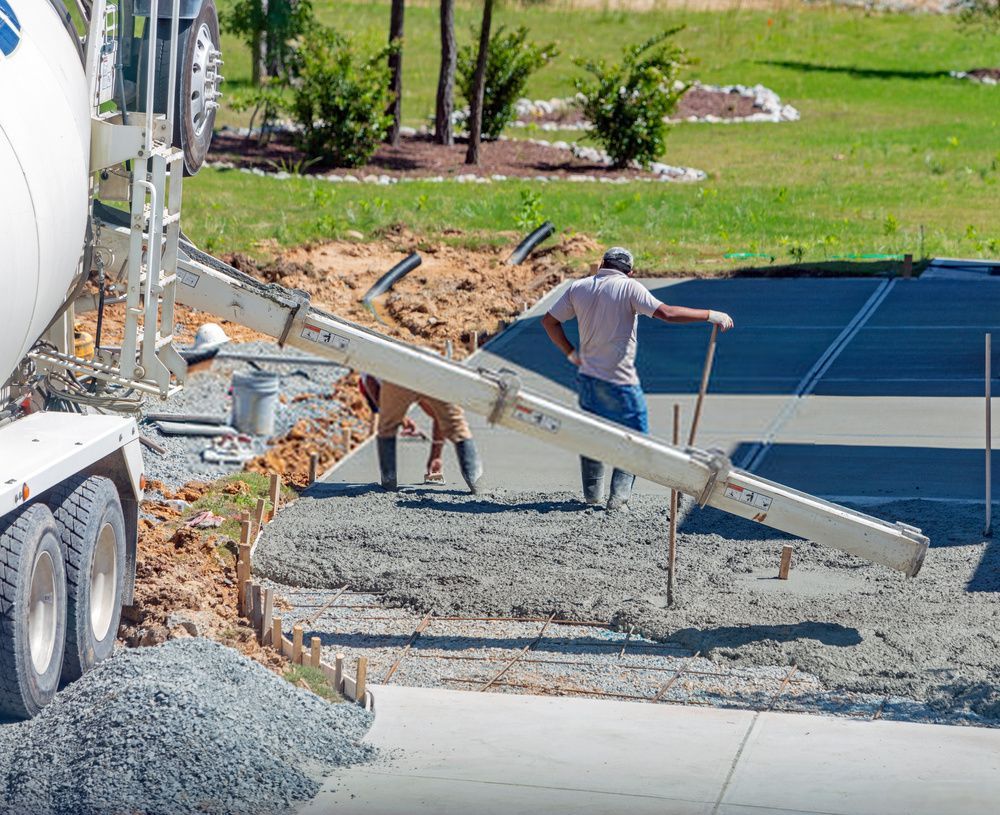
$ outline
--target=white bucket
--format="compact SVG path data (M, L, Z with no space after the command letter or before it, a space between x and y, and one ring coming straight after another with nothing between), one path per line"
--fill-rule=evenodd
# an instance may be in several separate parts
M233 399L233 424L241 432L253 435L271 435L274 430L274 420L279 388L279 377L276 373L263 371L235 372L232 379Z

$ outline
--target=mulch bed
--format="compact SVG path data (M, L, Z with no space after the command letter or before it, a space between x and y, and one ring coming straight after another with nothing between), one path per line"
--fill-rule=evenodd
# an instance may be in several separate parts
M210 160L228 162L240 168L257 168L272 172L281 170L323 175L334 170L339 175L350 174L358 178L370 175L413 178L452 177L461 175L522 177L553 176L567 178L586 175L628 179L657 178L654 173L633 169L614 170L604 165L573 156L569 151L524 140L505 140L481 143L479 166L464 164L467 146L463 138L451 146L436 145L428 136L402 136L397 147L381 145L366 165L349 169L328 167L318 163L307 166L306 156L296 145L291 133L276 133L268 145L262 148L256 141L227 131L220 131L213 139Z
M976 68L966 72L968 76L979 80L990 79L1000 83L1000 68Z
M670 119L703 118L707 116L714 116L720 119L730 119L743 118L766 111L755 104L753 98L736 93L726 93L695 86L689 89L680 99ZM531 116L530 122L538 124L550 123L573 129L587 122L579 108L570 108Z

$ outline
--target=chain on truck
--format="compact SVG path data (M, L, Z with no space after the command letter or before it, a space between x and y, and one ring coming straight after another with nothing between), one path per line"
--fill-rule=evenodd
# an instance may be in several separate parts
M177 302L241 324L295 346L485 415L490 423L622 468L732 514L871 560L911 577L921 568L929 540L912 526L880 520L734 468L722 452L675 446L630 431L524 389L515 373L472 368L355 325L311 305L307 293L262 283L199 251L180 233L183 176L197 172L209 149L221 78L217 12L212 0L77 0L69 11L60 0L0 0L0 423L0 715L27 717L39 712L64 681L70 681L112 654L122 605L132 603L135 575L138 506L144 486L136 415L144 398L168 398L183 386L187 367L173 344L174 309ZM104 307L124 303L124 334L119 346L105 343L101 328ZM79 347L72 331L77 314L97 312L93 347Z

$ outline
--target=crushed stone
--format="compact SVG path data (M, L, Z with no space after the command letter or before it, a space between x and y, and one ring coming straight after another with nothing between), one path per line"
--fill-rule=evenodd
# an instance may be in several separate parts
M933 543L920 576L909 581L899 573L711 509L699 510L686 501L678 539L677 604L666 607L666 501L648 496L634 496L630 514L614 514L584 506L573 493L497 493L476 497L445 490L413 489L389 495L374 487L317 486L269 525L256 551L256 573L289 585L332 588L345 585L383 595L388 603L436 613L544 616L554 612L566 619L607 621L614 626L685 647L721 664L755 666L792 665L819 678L827 688L919 699L941 712L968 712L1000 723L1000 549L982 539L978 513L968 505L927 501L898 501L863 511L923 527ZM795 548L791 580L776 579L782 545L792 541Z
M155 647L121 651L63 691L33 720L0 726L0 812L42 814L153 813L164 815L211 812L215 815L286 812L296 801L309 800L319 789L316 775L334 775L336 768L371 760L374 749L360 742L370 726L373 715L352 704L330 704L297 687L233 651L205 639L183 639Z
M340 366L315 366L296 363L296 358L309 356L296 349L280 348L275 342L255 341L223 345L222 353L280 355L289 358L287 363L259 363L262 369L279 373L279 392L283 397L276 406L273 439L289 432L300 421L326 418L341 407L346 415L348 409L329 400L338 382L348 371ZM220 464L203 461L202 452L213 443L210 437L169 436L159 433L154 424L143 423L141 431L168 450L166 456L145 450L144 457L147 477L160 481L170 489L176 489L191 480L210 481L243 469L243 464ZM250 363L234 360L217 360L210 369L191 372L183 390L164 401L150 399L145 410L150 413L205 414L229 417L232 410L231 383L233 372L251 370ZM256 455L263 454L268 448L269 437L252 437L251 448Z

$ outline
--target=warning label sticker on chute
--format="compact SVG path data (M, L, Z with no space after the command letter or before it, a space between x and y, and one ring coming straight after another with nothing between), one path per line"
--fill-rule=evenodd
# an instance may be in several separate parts
M346 351L350 343L349 339L325 329L308 324L306 324L301 333L302 337L314 342L326 345L340 351Z
M521 405L517 405L513 412L513 417L525 423L533 425L552 433L558 432L561 422L556 418L545 414L539 411L531 409Z
M739 502L765 511L770 508L772 501L772 497L732 484L727 484L725 491L726 497Z

